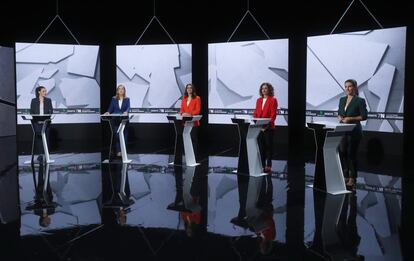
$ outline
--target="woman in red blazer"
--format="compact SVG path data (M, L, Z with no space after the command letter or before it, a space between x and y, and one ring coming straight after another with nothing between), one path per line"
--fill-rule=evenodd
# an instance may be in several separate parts
M180 114L183 116L188 116L199 115L201 110L201 100L199 96L197 96L195 87L191 84L187 84L185 88L184 95L182 99L181 107L180 110ZM198 143L198 128L194 128L194 127L198 127L200 125L199 121L193 122L193 128L191 132L191 136L193 144L193 149L195 153L197 159Z
M180 110L180 114L183 116L189 116L198 115L200 114L201 106L201 101L199 96L197 96L196 91L193 85L191 84L187 84L185 88L184 96L183 96ZM194 122L193 126L198 126L200 125L199 121L195 121L197 122Z
M274 90L273 86L269 83L262 83L259 90L259 93L261 97L257 99L256 106L254 113L254 118L270 118L270 122L266 127L262 129L260 134L258 138L264 172L271 172L272 163L273 147L273 139L275 127L275 119L276 119L278 103L277 100L274 96Z

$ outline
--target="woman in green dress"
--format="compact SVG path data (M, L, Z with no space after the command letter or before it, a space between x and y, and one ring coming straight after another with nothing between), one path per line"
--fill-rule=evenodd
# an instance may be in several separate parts
M357 83L354 79L345 80L345 90L346 96L340 99L338 109L338 119L340 123L351 123L356 124L355 128L350 132L345 134L340 144L339 149L343 171L347 186L354 187L357 176L356 159L358 147L362 136L362 127L360 122L367 120L367 111L365 99L359 97Z

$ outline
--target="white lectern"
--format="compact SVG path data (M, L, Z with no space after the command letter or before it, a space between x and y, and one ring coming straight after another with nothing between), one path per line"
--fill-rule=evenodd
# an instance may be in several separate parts
M307 123L308 128L314 131L316 147L315 172L313 188L321 190L334 195L347 193L351 193L346 188L338 148L344 133L352 131L356 124L350 124L327 122L314 122L312 123Z
M44 115L36 114L33 114L29 115L22 115L22 119L25 120L30 120L33 133L33 137L32 146L31 156L32 156L30 161L26 161L23 163L28 164L29 164L33 162L34 156L34 150L36 135L34 124L40 124L42 125L41 134L42 142L45 158L44 160L49 164L55 162L55 161L50 158L46 134L46 129L48 125L51 121L52 119L52 115L50 114L42 114Z
M238 126L239 135L240 139L239 144L239 156L237 174L247 174L251 176L258 176L267 175L267 173L263 173L263 169L260 152L257 140L257 136L258 137L262 128L268 124L271 118L254 118L250 119L238 118L232 118L232 122Z
M128 159L127 151L125 141L124 134L124 130L126 125L129 120L133 118L133 115L123 114L101 114L101 119L108 122L110 127L111 133L111 139L108 159L104 160L103 163L109 163L111 159L111 155L113 140L114 135L112 126L115 122L120 124L119 125L119 126L116 133L119 134L120 150L121 148L122 163L130 163L133 161Z
M176 135L175 144L174 161L169 164L180 165L182 160L182 144L184 147L184 151L186 163L187 166L196 166L200 164L196 162L196 160L192 142L191 135L191 131L193 127L193 123L200 120L202 117L202 115L184 116L178 114L176 115L168 115L167 119L174 124Z

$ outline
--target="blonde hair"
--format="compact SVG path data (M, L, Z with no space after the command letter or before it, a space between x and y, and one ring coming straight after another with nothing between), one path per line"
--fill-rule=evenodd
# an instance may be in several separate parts
M116 93L115 98L118 100L120 100L119 90L122 88L124 91L124 97L123 97L124 99L127 98L126 94L126 90L125 86L121 84L122 85L118 85L116 89Z

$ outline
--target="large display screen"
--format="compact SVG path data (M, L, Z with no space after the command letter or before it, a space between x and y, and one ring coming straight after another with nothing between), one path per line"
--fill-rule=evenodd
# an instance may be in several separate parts
M52 123L96 123L100 122L99 114L100 112L100 77L99 46L81 45L51 44L16 43L16 68L17 90L17 111L19 115L24 114L29 114L31 101L35 96L35 89L39 86L44 86L47 90L47 96L52 100L53 112L55 116ZM29 123L23 120L18 115L18 124Z
M0 137L7 136L16 135L16 125L15 120L16 116L15 103L15 80L14 57L14 52L13 48L9 48L0 46Z
M257 99L259 96L259 87L264 82L270 82L274 88L274 94L278 101L278 115L276 119L276 125L287 125L288 103L288 39L281 39L277 40L245 41L241 42L219 43L208 44L208 60L209 116L209 123L230 124L233 117L239 115L253 115Z
M399 133L403 132L404 84L405 74L406 27L393 28L308 37L307 42L307 93L306 98L307 122L320 120L336 122L337 112L340 97L345 96L344 83L346 79L354 79L358 82L359 96L366 100L368 112L368 120L363 122L363 130Z
M182 97L185 89L185 85L192 82L192 48L191 44L165 44L161 45L143 45L117 46L116 51L117 59L116 63L117 67L117 86L121 84L125 86L127 95L130 99L131 108L130 112L136 114L130 122L155 123L167 123L167 115L179 112Z

